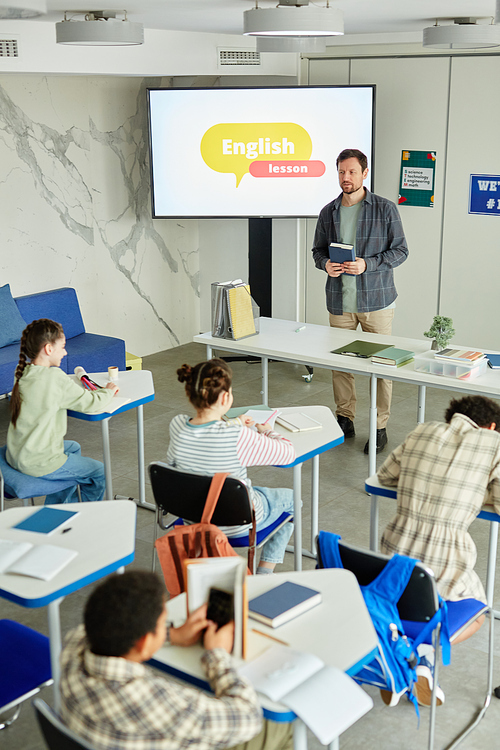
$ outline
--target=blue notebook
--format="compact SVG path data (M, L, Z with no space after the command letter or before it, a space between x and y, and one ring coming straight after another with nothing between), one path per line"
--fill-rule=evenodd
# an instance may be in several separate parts
M489 367L493 369L500 369L500 354L492 354L486 353L485 356L487 357L488 361Z
M19 523L12 527L13 528L25 531L30 531L40 533L49 534L70 519L78 515L78 511L72 511L55 508L43 507Z
M251 600L248 604L250 617L274 628L283 624L321 603L322 597L319 591L288 581Z

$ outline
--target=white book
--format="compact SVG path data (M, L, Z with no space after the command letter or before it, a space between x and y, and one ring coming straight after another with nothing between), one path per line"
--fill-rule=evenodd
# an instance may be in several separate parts
M78 553L74 550L53 545L33 545L27 542L15 542L8 540L0 540L0 574L18 574L49 581L57 575Z
M322 428L322 424L306 414L299 412L292 412L279 415L276 420L276 422L291 432L300 432L313 430Z
M191 613L203 604L208 602L210 587L218 588L233 594L234 600L234 614L235 630L232 654L239 658L245 658L246 650L246 623L247 615L246 577L247 565L246 560L238 555L233 557L203 558L184 560L187 598L187 615Z
M321 659L313 654L293 650L285 646L274 645L254 660L238 668L239 673L250 681L256 690L275 701L279 701L293 710L316 736L324 746L330 743L372 708L374 702L350 677L337 668L325 666Z

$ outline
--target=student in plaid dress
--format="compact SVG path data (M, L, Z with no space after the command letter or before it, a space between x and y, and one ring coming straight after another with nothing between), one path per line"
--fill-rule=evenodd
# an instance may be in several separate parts
M419 559L434 571L440 596L453 601L472 597L486 602L484 588L474 569L477 555L476 548L468 529L485 503L491 504L496 512L500 512L500 407L496 402L481 396L468 396L458 400L452 400L445 414L446 423L434 422L419 424L391 454L376 473L382 485L397 486L397 512L382 534L381 549L385 554L398 553ZM472 624L455 640L454 645L468 638L480 628L484 620L484 615Z

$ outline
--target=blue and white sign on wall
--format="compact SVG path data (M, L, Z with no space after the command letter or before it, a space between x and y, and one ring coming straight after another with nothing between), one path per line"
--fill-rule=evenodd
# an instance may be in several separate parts
M494 215L500 215L500 175L482 175L470 174L469 214Z

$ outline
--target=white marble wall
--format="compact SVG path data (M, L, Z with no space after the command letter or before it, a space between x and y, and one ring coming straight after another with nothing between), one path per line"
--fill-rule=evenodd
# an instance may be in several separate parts
M0 75L0 285L9 282L15 296L68 285L76 288L87 330L125 338L127 350L141 356L189 341L199 330L199 284L198 225L197 221L151 220L146 100L146 87L162 85L162 78L149 79L128 77L12 75Z

